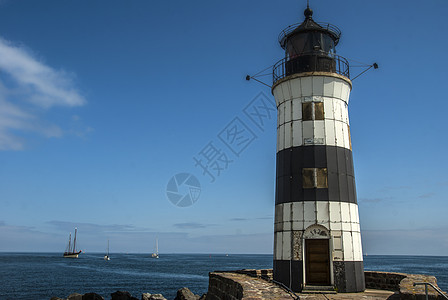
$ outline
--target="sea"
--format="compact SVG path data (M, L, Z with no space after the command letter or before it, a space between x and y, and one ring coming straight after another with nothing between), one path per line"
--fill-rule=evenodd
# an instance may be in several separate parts
M188 287L193 293L201 295L206 293L208 285L208 273L217 270L255 269L272 268L273 255L201 254L161 254L159 259L152 258L147 254L110 254L111 260L105 261L102 254L84 253L77 259L64 258L58 253L0 253L0 300L19 299L37 299L48 300L54 296L65 298L72 293L76 292L82 294L92 291L110 300L110 294L118 290L130 292L134 297L140 298L142 293L161 293L168 299L174 299L179 288ZM390 256L371 255L363 257L365 270L398 272L406 273L433 275L437 277L439 286L443 291L448 291L448 256Z

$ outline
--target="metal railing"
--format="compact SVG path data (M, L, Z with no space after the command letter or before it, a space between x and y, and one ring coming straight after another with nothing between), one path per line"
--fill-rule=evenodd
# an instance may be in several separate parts
M287 36L298 27L302 23L296 23L287 27L281 31L278 37L278 40L282 48L283 47L284 47L286 39ZM341 30L337 27L334 25L327 23L316 22L323 30L327 30L328 31L336 37L335 43L336 45L341 35Z
M349 65L348 60L341 56L335 54L329 55L311 55L306 53L292 59L286 58L282 59L275 64L273 68L273 83L287 76L298 73L318 71L333 72L341 75L350 78Z
M446 299L448 299L447 295L446 295L438 288L432 284L427 282L415 282L414 281L413 286L421 285L425 285L425 299L427 300L429 299L428 292L428 285L432 287L436 292Z

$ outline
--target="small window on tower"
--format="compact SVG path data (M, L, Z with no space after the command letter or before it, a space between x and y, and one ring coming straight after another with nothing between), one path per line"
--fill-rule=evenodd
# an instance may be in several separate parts
M303 121L314 120L324 120L324 107L323 102L304 102L306 103L302 103L302 119Z
M325 168L317 168L316 171L316 187L319 188L327 188L328 186L327 177L328 179L327 173L327 169Z
M323 102L316 102L312 103L314 104L315 118L313 119L318 120L324 120L324 107Z
M325 168L303 168L302 171L302 187L305 188L328 188L328 182L327 169Z
M312 102L304 102L306 103L302 103L302 120L304 121L313 120L313 111Z
M314 168L303 168L302 171L302 182L303 188L314 188Z

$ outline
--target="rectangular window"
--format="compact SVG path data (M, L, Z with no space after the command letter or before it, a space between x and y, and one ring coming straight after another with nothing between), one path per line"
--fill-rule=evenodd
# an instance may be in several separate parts
M303 188L313 188L315 187L314 182L314 168L303 168L302 171L302 184Z
M314 120L324 120L324 103L322 102L304 102L306 103L302 103L302 119L303 121Z
M313 113L312 102L305 102L307 103L302 103L302 120L304 121L313 120Z
M318 120L324 120L324 103L322 102L314 102L315 118L313 119Z
M327 169L325 168L317 168L316 171L316 187L319 188L328 188L328 184L327 179L328 178L327 173Z
M302 186L304 189L307 188L328 188L328 179L327 168L303 168L302 171Z

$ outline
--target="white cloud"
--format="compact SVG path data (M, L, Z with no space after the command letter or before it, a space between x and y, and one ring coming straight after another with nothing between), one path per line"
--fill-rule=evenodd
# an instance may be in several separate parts
M72 107L81 106L87 103L85 99L74 86L73 76L64 71L54 69L44 64L22 47L14 45L10 42L0 38L0 150L20 150L24 148L25 141L22 135L29 132L36 133L48 138L63 136L63 131L58 126L42 119L45 112L54 107Z

